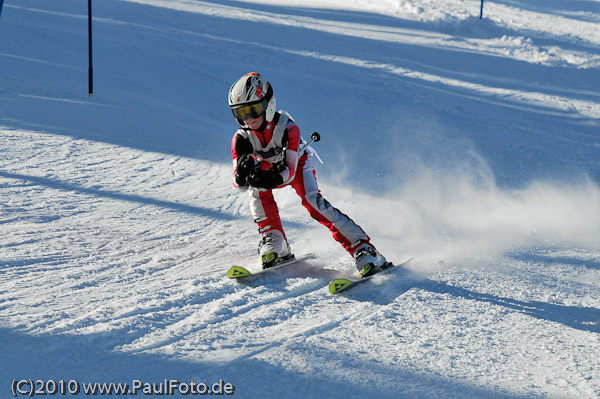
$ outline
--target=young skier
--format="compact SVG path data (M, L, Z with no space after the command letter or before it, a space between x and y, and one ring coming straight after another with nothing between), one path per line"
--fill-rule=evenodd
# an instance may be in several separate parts
M273 196L272 190L290 185L302 199L302 203L311 216L330 229L334 237L354 259L359 273L364 278L386 262L385 258L376 250L363 230L347 216L334 207L322 197L317 185L313 160L314 152L310 147L304 148L305 142L296 123L286 111L276 111L276 102L272 87L260 74L253 72L243 76L231 86L228 98L230 108L239 126L233 137L231 144L234 186L249 193L251 214L262 236L259 246L259 252L263 268L268 268L278 261L292 256L280 218L278 208Z

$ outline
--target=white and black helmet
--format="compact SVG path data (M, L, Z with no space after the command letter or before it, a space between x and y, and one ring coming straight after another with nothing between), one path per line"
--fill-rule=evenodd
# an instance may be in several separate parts
M234 116L240 126L244 126L246 117L256 118L264 113L266 121L270 122L273 118L276 110L276 102L271 85L259 74L254 71L243 76L232 85L229 91L228 102Z

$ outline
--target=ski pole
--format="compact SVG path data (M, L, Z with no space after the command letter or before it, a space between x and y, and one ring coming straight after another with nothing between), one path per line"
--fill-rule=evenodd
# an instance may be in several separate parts
M316 131L312 133L310 137L310 141L305 144L299 151L300 154L304 150L309 147L308 146L314 142L316 142L320 141L320 134Z

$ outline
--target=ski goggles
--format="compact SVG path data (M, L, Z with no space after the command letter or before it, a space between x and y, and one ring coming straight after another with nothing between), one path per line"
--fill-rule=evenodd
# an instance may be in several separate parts
M246 105L231 109L234 116L241 125L245 123L244 121L249 117L255 119L261 116L265 111L267 104L267 100L263 100L257 103Z

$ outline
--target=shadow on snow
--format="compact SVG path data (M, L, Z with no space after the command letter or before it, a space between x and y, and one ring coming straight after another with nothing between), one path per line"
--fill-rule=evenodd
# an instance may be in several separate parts
M13 379L68 381L76 380L80 383L127 383L131 387L134 381L159 385L166 379L178 380L182 383L204 383L210 386L222 380L235 386L234 397L248 398L283 397L293 399L320 398L361 399L366 397L389 398L449 398L453 397L472 398L499 398L516 399L518 396L452 381L436 375L426 375L402 370L402 366L389 368L378 364L367 364L358 359L337 358L333 353L318 353L314 356L324 356L329 361L341 361L347 367L355 368L357 373L368 367L390 376L388 386L384 387L356 382L356 378L347 379L340 377L330 378L326 375L304 372L283 361L283 366L274 366L260 359L252 358L233 359L229 361L185 360L149 353L130 354L112 350L128 337L124 331L81 335L61 334L48 334L32 335L6 328L0 328L0 339L3 343L3 355L0 374L4 392L9 392ZM175 392L174 398L189 397ZM120 397L124 395L108 395L105 397ZM116 381L115 378L129 379ZM318 362L314 367L319 368Z
M600 333L600 309L595 308L560 305L537 301L522 301L510 298L497 296L490 294L480 293L460 287L452 286L446 283L427 279L419 285L422 289L432 292L442 294L449 294L456 297L484 302L494 305L507 308L539 319L562 324L575 329L596 333Z
M78 186L55 180L45 178L12 173L0 171L0 176L5 178L22 180L34 184L48 187L54 189L81 193L98 197L108 198L123 201L139 203L191 214L203 216L215 219L230 221L239 219L238 217L211 209L191 205L183 204L129 194Z

